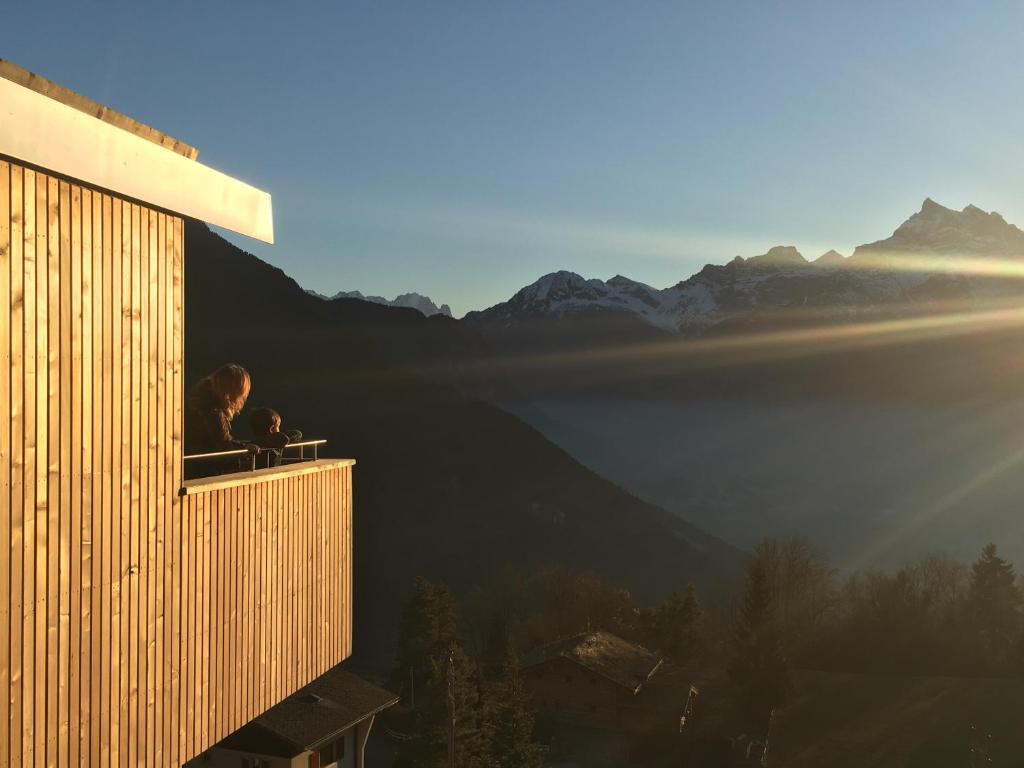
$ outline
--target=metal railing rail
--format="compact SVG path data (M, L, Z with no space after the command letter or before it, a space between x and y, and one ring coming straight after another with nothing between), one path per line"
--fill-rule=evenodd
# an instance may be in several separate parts
M314 461L318 459L318 448L327 442L326 438L325 439L305 440L287 444L281 449L272 449L262 448L256 453L252 453L247 449L243 448L230 450L186 455L182 458L186 461L201 460L207 460L237 456L251 456L249 471L254 471L257 467L257 456L267 456L267 466L270 466L271 457L275 454L279 454L281 463L295 463L305 461ZM298 449L298 456L284 456L284 452L291 449ZM312 448L312 456L306 455L306 448Z

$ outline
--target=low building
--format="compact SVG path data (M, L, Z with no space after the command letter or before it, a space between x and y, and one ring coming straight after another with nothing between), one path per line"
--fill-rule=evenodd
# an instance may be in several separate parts
M659 655L607 632L583 633L545 646L528 656L522 668L524 686L530 693L538 714L538 726L550 747L550 758L571 760L582 765L629 765L651 742L679 737L692 684L686 671L666 664Z
M362 768L365 764L364 750L376 715L397 702L399 697L339 667L335 667L224 739L188 764L189 768Z

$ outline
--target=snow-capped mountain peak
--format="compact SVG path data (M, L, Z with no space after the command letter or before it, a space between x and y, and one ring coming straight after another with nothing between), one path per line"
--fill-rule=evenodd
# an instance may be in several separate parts
M1024 290L1024 285L1009 282L984 284L965 274L952 274L934 265L933 255L1024 257L1024 233L995 213L987 212L972 204L957 212L926 198L920 209L900 225L889 238L857 247L849 259L832 249L810 262L793 246L777 246L748 259L738 256L724 265L709 264L689 278L662 290L618 274L607 281L585 278L571 271L549 273L518 292L508 301L466 316L469 322L510 327L527 318L595 312L614 312L633 316L661 329L695 335L723 322L791 308L805 314L810 308L817 317L846 320L860 315L875 316L880 306L917 305L937 299L965 299ZM895 268L901 254L927 255L929 259L919 259Z

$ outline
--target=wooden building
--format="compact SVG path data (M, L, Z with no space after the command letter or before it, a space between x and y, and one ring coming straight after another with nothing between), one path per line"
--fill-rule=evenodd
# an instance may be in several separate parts
M650 754L672 755L681 748L680 734L691 688L689 672L664 663L660 656L607 632L595 631L576 635L540 648L526 659L522 669L522 681L538 712L538 726L548 742L550 759L568 761L583 766L623 766L648 763L642 758Z
M30 765L181 765L343 660L351 652L351 460L331 459L184 482L182 446L184 281L188 276L183 217L193 217L268 242L273 240L270 196L199 163L196 149L0 60L0 554L0 767Z

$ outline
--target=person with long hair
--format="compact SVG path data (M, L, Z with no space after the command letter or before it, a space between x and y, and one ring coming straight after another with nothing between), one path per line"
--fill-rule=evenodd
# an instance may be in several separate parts
M244 406L250 391L251 382L248 370L236 364L226 364L199 381L186 397L184 420L185 454L199 454L244 448L255 454L260 450L257 445L234 439L231 430L232 422ZM215 471L228 471L239 468L238 462L219 462Z

